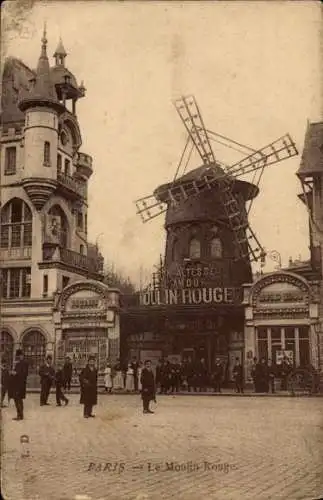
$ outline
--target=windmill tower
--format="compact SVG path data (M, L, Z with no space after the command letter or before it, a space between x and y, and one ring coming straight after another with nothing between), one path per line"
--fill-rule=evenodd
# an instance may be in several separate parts
M251 280L251 263L264 257L264 251L256 235L250 226L248 218L252 203L259 191L258 185L266 167L298 154L294 143L288 134L261 149L252 149L206 129L198 106L193 95L176 100L174 104L188 135L188 140L173 182L158 187L152 195L136 200L137 212L145 222L166 212L165 226L167 233L165 260L166 277L172 281L178 269L189 266L195 274L203 278L202 286L236 287ZM227 167L217 159L211 145L212 139L233 148L239 147L243 158ZM177 175L182 165L185 152L189 146L197 152L203 164L179 177ZM255 175L251 183L239 178L247 174ZM209 269L205 274L203 269Z

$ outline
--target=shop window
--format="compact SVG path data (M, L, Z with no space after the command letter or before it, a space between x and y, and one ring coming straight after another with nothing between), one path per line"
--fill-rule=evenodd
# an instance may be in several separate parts
M7 269L3 269L1 274L2 296L4 298L23 298L30 297L31 291L31 268L9 268Z
M7 248L32 247L32 214L27 204L22 199L15 198L6 204L1 211L1 248Z
M189 257L192 259L199 259L201 256L201 246L200 241L196 238L192 238L194 239L191 239L189 247Z
M222 258L222 251L223 253L222 244L220 238L215 237L211 239L210 246L210 253L212 258Z
M46 340L44 336L40 331L36 330L31 330L23 336L22 345L23 349L25 358L28 363L29 369L29 374L38 374L39 369L40 365L44 362L46 351Z
M50 166L50 143L47 141L45 141L44 144L44 155L43 162L45 166Z
M1 362L6 362L9 368L13 367L12 366L14 347L14 341L12 335L8 332L4 330L2 330L0 334L0 356Z
M17 149L14 145L14 147L7 147L5 151L5 172L4 170L5 175L12 175L16 174L16 155Z

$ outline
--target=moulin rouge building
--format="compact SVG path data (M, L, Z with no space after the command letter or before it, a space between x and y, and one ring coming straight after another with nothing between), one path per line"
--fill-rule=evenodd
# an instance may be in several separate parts
M82 366L89 352L96 354L101 366L109 356L113 360L119 355L119 292L103 284L102 259L94 245L90 245L87 240L88 182L93 170L92 157L81 150L82 140L77 115L77 102L86 95L84 85L78 85L75 76L66 68L66 52L60 40L50 65L47 53L47 40L44 32L37 69L33 71L18 59L10 58L5 61L2 78L1 143L1 354L11 364L16 347L22 347L30 366L30 384L36 383L38 366L43 362L46 353L51 353L57 361L69 353L75 366Z

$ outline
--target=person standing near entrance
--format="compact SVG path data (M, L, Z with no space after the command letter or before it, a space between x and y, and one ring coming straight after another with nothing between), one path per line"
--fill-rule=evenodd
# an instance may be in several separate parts
M142 392L141 390L143 405L143 414L150 414L155 413L149 409L149 404L152 400L156 402L156 391L155 380L151 365L151 360L146 360L141 374L141 378Z
M233 369L233 377L235 384L235 389L237 393L243 393L243 369L239 358L236 358L235 363L235 365Z
M9 389L10 374L6 360L3 360L1 366L1 408L5 407L4 403L5 397L8 393L8 404L9 406L9 402L10 392L9 394L10 387Z
M24 408L23 401L26 396L26 386L28 374L28 364L25 360L23 351L19 348L16 352L16 358L17 360L15 364L14 369L11 373L12 375L12 387L10 387L10 391L12 391L12 396L14 400L17 413L17 417L13 419L17 421L24 419Z
M71 360L69 356L66 356L65 361L62 372L63 378L63 384L64 390L66 390L70 391L71 387L72 376L73 370L73 366Z
M134 382L134 389L137 393L138 389L138 372L139 364L137 361L136 357L133 357L132 359L131 366L132 370L133 368ZM129 366L128 367L129 369Z
M39 372L41 388L40 397L40 406L48 405L48 399L51 388L55 379L55 371L52 365L52 356L47 354L45 363L40 367Z
M80 400L80 404L84 404L84 409L83 414L84 418L96 417L92 413L93 408L97 403L97 370L95 366L95 356L89 356L87 365L81 372L79 377L81 392Z
M276 393L275 392L275 378L277 375L276 367L270 358L268 361L268 366L269 384L269 388L272 394Z
M218 392L221 393L221 388L223 376L223 367L219 358L217 358L214 366L213 373L213 388L214 392Z
M69 402L68 398L64 395L62 388L64 384L64 379L63 370L61 366L58 366L58 367L55 374L55 379L56 399L56 404L57 406L61 406L61 401L64 401L65 405L66 406Z

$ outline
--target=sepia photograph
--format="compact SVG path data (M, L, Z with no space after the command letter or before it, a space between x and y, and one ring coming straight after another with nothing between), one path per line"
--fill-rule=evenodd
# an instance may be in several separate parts
M0 238L1 496L6 500L318 500L323 497L323 134L322 5L320 1L223 1L5 0L1 6L1 145Z

